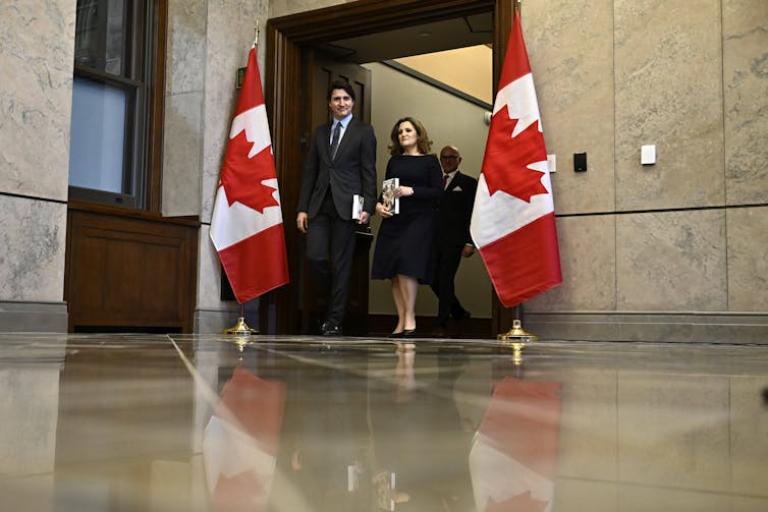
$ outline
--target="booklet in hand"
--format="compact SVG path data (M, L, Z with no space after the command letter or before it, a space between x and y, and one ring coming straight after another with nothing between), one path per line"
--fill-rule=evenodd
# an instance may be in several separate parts
M352 211L352 220L360 220L363 211L364 205L364 196L357 194L353 194Z
M382 202L384 206L388 208L392 214L399 214L399 198L394 195L399 186L399 178L392 178L384 181L382 187Z

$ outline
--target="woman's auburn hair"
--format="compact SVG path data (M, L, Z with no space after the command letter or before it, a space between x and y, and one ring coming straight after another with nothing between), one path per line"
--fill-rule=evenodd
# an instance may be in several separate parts
M412 117L409 116L399 119L394 125L391 132L391 144L388 148L392 156L404 154L404 149L400 144L398 134L399 126L404 122L410 122L415 128L417 135L417 147L420 153L425 155L430 153L432 142L429 138L426 129L422 123Z

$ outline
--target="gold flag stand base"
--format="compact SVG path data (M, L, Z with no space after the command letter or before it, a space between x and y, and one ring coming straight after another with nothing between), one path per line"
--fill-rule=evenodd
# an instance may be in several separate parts
M258 330L253 329L248 326L243 316L239 316L237 322L235 326L227 329L223 332L226 334L238 336L248 336L252 334L259 334Z
M521 321L516 319L513 323L512 329L505 333L497 335L497 339L503 342L503 344L512 347L513 351L513 362L516 364L522 364L522 350L528 345L536 341L538 337L528 332L523 329Z
M232 335L234 339L229 341L233 341L241 353L243 352L245 347L251 342L250 337L253 334L258 334L258 331L249 327L243 316L239 316L235 326L227 329L223 332L228 335Z

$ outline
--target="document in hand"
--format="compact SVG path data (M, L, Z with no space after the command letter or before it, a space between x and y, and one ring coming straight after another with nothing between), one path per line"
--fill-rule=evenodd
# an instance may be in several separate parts
M357 194L353 194L352 211L352 220L360 220L361 214L363 212L364 202L364 196Z
M382 187L382 203L388 208L392 214L399 214L399 198L394 195L399 186L399 178L392 178L390 179L384 180Z

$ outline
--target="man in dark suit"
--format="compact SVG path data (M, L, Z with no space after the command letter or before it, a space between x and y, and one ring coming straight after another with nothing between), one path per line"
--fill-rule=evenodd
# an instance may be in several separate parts
M435 331L435 335L445 335L449 316L459 319L469 318L470 314L461 304L455 294L454 280L462 257L471 257L475 251L471 238L469 229L477 185L476 179L460 172L461 155L455 146L445 146L440 153L440 161L443 171L443 186L444 190L440 203L437 232L433 249L436 273L431 286L439 301L437 325Z
M329 297L325 320L320 328L324 336L341 335L348 294L348 289L355 244L355 224L366 224L374 209L376 197L376 140L372 127L353 117L352 112L355 99L354 90L346 81L334 81L329 88L327 97L332 118L330 123L319 126L312 135L309 151L304 164L303 176L298 205L297 228L307 235L307 256L322 293L328 292ZM353 197L356 193L364 198L362 210L358 219L352 219Z

